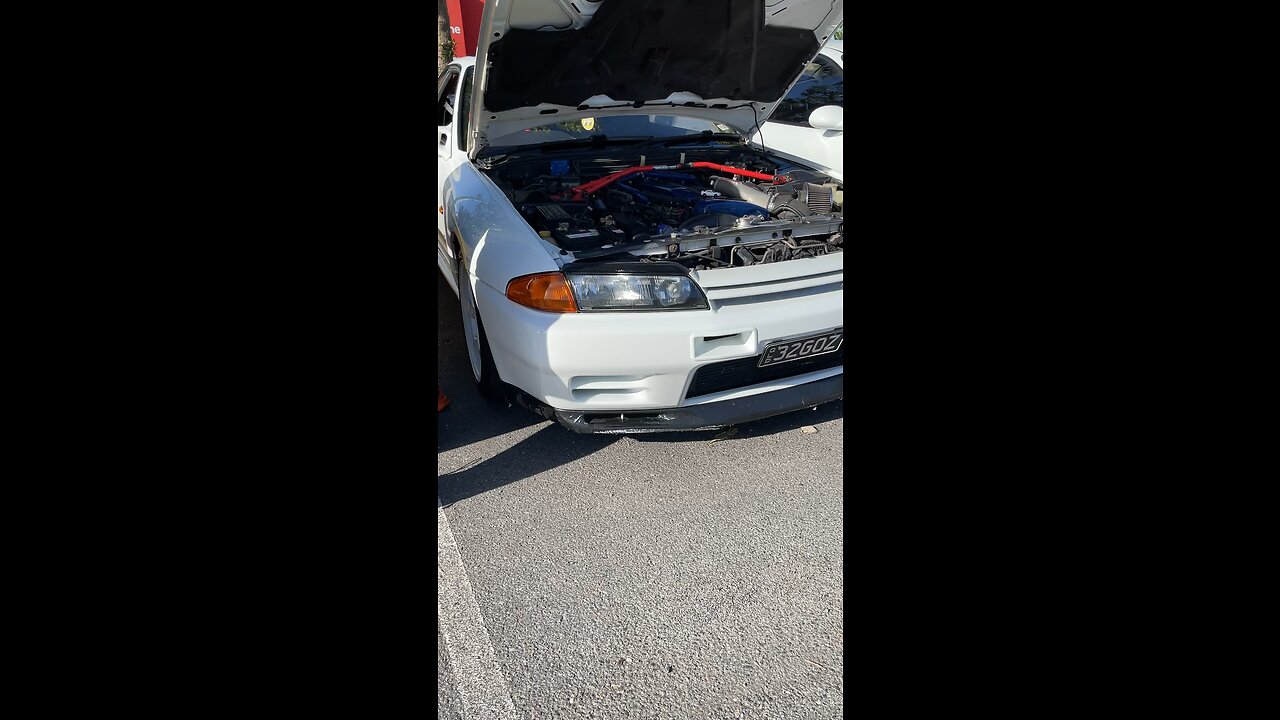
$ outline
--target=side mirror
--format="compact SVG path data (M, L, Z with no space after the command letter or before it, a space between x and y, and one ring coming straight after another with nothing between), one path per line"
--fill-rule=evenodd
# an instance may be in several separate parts
M823 130L828 130L843 131L843 109L841 106L827 105L818 108L813 111L809 117L809 123L812 127Z

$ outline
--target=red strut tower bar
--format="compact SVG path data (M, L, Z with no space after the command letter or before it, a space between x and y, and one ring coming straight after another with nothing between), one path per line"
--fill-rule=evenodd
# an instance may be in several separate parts
M705 168L763 180L767 180L777 183L785 181L783 176L776 176L710 162L699 161L690 163L683 163L671 165L650 165L636 166L612 173L601 178L571 188L566 192L572 200L581 200L583 196L594 193L622 178L634 174L654 170L675 170L687 168Z

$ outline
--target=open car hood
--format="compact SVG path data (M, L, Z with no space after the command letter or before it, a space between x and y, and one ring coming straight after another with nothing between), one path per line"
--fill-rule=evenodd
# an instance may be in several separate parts
M473 158L493 139L551 122L629 115L680 115L722 123L749 137L752 128L765 120L843 19L843 0L489 0L485 4L476 53L476 102L471 103L469 154Z

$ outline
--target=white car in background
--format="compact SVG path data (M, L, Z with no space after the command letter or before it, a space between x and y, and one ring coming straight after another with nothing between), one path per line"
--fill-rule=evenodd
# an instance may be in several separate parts
M787 157L809 163L829 173L833 177L843 181L843 40L831 39L805 69L799 80L751 140Z
M459 297L466 353L481 393L517 402L577 432L604 433L710 429L812 407L843 398L843 285L844 229L839 182L828 174L747 143L758 118L766 118L842 20L842 0L725 0L711 4L681 0L492 0L484 5L477 56L455 59L439 77L437 90L438 268Z

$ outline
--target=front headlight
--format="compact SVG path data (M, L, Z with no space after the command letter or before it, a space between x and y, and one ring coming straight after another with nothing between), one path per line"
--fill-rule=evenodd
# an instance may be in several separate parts
M709 308L707 300L700 288L688 276L614 273L606 274L580 274L565 274L572 289L579 311L660 310L692 310Z

